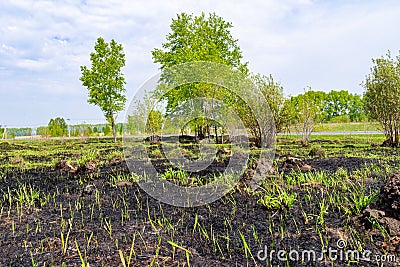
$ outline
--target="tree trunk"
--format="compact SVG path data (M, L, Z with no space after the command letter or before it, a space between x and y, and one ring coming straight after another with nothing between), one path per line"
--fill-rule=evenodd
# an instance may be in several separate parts
M113 117L111 119L111 123L112 131L114 142L118 141L117 140L116 136L116 132L115 121Z
M217 127L215 124L214 128L215 136L215 143L218 144L218 138ZM221 142L222 144L222 139Z

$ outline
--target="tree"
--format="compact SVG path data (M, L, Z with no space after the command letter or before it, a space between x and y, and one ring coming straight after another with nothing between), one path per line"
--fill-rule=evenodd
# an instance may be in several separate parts
M294 121L296 125L297 130L301 135L304 142L308 143L310 140L310 135L314 128L315 124L321 121L325 117L324 110L326 98L326 93L319 91L312 91L311 87L305 88L305 93L291 98L292 105L295 112L295 116Z
M82 82L83 86L87 87L89 94L88 103L96 105L100 107L104 114L106 119L111 125L114 141L116 143L116 135L115 120L118 112L123 110L126 100L124 84L126 84L121 68L125 66L125 56L122 45L117 43L113 38L109 44L103 38L99 37L94 47L95 51L90 54L91 66L91 70L85 66L81 66L82 75L80 79Z
M36 135L38 135L43 137L47 137L49 134L48 127L46 126L41 126L37 128L36 131Z
M208 19L204 13L199 16L195 16L182 13L177 15L177 18L172 20L170 27L172 32L167 35L167 42L162 45L163 49L155 48L152 52L154 63L161 63L161 70L171 66L183 63L195 61L204 61L221 63L230 66L234 67L243 73L248 73L247 63L242 63L242 54L236 40L231 36L230 29L233 27L231 23L225 21L214 13L209 14Z
M154 135L158 133L161 130L162 126L163 119L162 115L160 111L151 110L148 116L146 123L145 129L148 134L150 134Z
M371 69L371 73L367 75L362 85L366 90L364 96L364 103L367 116L371 119L379 121L384 128L387 139L385 143L390 146L399 146L400 118L400 54L393 59L389 51L386 55L376 59L372 59L373 65Z
M149 116L152 111L159 109L159 107L155 101L157 100L151 95L146 91L141 99L136 99L132 105L134 107L128 118L126 125L126 129L132 134L142 134L148 131L146 129L146 125Z
M65 118L56 117L58 118L53 119L52 118L48 124L48 133L49 135L54 137L59 136L66 136L67 134L67 129L68 127L64 119Z
M351 101L351 103L349 109L349 113L350 121L355 122L361 122L366 120L366 117L364 108L364 104L362 96L355 94L354 94L350 101Z
M162 44L162 49L155 48L152 52L154 62L161 64L161 71L178 64L196 61L201 61L221 63L248 75L247 63L242 63L242 54L236 39L233 38L230 32L233 24L225 21L214 13L207 16L203 13L199 16L195 16L182 13L172 20L170 27L171 31L166 38L166 42ZM188 99L192 99L197 97L223 99L224 90L215 85L198 82L179 86L166 93L161 85L158 89L158 94L162 96L160 100L166 100L167 104L166 109L167 114L172 112L177 106ZM196 132L199 135L206 135L210 136L211 120L209 119L210 107L205 105L201 108L205 116L205 120L198 120L197 123L204 123L204 125L197 125ZM161 78L166 85L170 82L167 74L164 71ZM214 126L215 134L217 129ZM181 110L177 112L185 112Z
M322 120L329 122L341 122L358 121L362 121L364 118L363 103L360 95L355 94L353 95L346 90L342 90L338 91L332 90L326 95L325 112L325 118Z
M109 125L106 125L104 128L104 136L108 136L111 135L112 130L111 130Z
M82 125L83 127L83 135L85 136L89 136L93 134L93 131L90 125Z
M265 98L268 104L271 113L274 120L276 132L281 132L286 129L287 129L293 116L293 114L290 109L290 106L288 101L285 97L283 93L283 89L282 85L278 82L276 82L271 74L268 76L259 74L252 76L252 81L257 87L261 92ZM263 125L259 125L263 128L270 127L269 121L265 121ZM268 132L266 128L261 132ZM266 138L265 134L263 138Z

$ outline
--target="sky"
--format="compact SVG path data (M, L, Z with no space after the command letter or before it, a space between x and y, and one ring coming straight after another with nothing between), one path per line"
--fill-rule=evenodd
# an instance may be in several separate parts
M125 75L128 103L142 84L157 73L160 66L152 62L151 51L155 48L160 48L170 30L169 26L172 19L182 12L196 15L213 12L234 25L231 31L242 51L244 61L249 63L249 68L252 73L270 74L281 83L287 96L302 93L305 87L310 86L314 90L328 91L345 89L352 93L362 94L364 90L360 85L372 66L372 59L385 55L389 49L396 56L400 48L400 1L370 0L252 0L248 1L224 0L187 1L135 0L130 1L116 0L59 0L53 1L31 0L1 0L0 5L0 124L9 127L33 127L47 124L51 118L63 117L73 124L82 122L91 123L106 122L99 107L87 103L87 89L83 87L79 79L81 65L90 66L89 55L93 51L96 39L101 36L107 41L114 39L123 45L126 56L126 66L122 69ZM124 121L124 113L120 112L117 121Z

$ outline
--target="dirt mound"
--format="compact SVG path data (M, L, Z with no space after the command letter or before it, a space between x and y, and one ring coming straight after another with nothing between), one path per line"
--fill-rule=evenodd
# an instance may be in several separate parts
M309 165L305 163L300 159L295 157L293 157L290 155L286 155L286 159L282 162L280 170L281 169L288 171L292 170L296 171L300 171L305 172L310 171L313 169L312 166Z
M382 199L382 204L381 208L385 211L388 216L390 216L394 218L400 218L400 172L396 172L390 177L386 183L381 189L380 196L381 201Z
M309 156L316 157L324 158L325 156L325 151L320 147L315 147L311 149L309 153Z
M97 163L99 162L88 160L85 164L81 169L83 172L89 173L93 173L97 172L99 164Z
M11 143L5 142L1 142L0 145L0 149L7 150L7 149L11 149L13 147L9 144Z
M65 160L61 160L55 164L55 170L63 172L67 172L74 173L78 170L78 168L73 166L71 163Z
M371 228L378 223L387 231L389 235L394 236L400 237L400 173L398 172L391 175L386 182L381 188L380 193L377 200L365 209L362 215L362 219L363 223L367 228Z
M224 148L219 149L216 154L217 157L224 157L231 156L231 149L226 147L222 147Z
M19 157L14 157L16 158L12 159L10 163L14 165L19 164L23 164L24 163L23 159Z
M353 157L346 157L342 156L340 157L318 158L305 159L304 162L312 166L315 170L322 171L327 171L336 172L340 168L345 169L350 172L361 168L367 164L377 164L377 159L373 159Z
M112 166L120 165L123 161L122 157L120 156L116 156L112 158L109 161L109 165Z
M150 136L149 136L145 138L145 142L150 142L150 144L156 144L160 142L161 140L161 136L157 135L152 135Z

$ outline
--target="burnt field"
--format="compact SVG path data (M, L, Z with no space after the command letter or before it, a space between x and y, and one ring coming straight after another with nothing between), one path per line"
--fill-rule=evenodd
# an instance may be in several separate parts
M229 193L214 202L196 207L184 208L165 204L149 196L137 183L143 177L130 173L126 164L121 142L114 143L108 139L21 141L4 141L0 145L0 266L398 266L400 261L400 159L399 150L370 145L382 141L383 137L358 137L318 136L307 147L292 137L278 138L275 159L261 186L255 191L250 188L248 181L254 173L260 149L252 149L244 175ZM217 145L214 159L207 171L195 174L182 171L170 164L161 148L156 145L143 144L162 178L183 186L192 187L204 184L221 174L235 152L227 145ZM189 142L181 147L185 157L195 160L199 151Z

